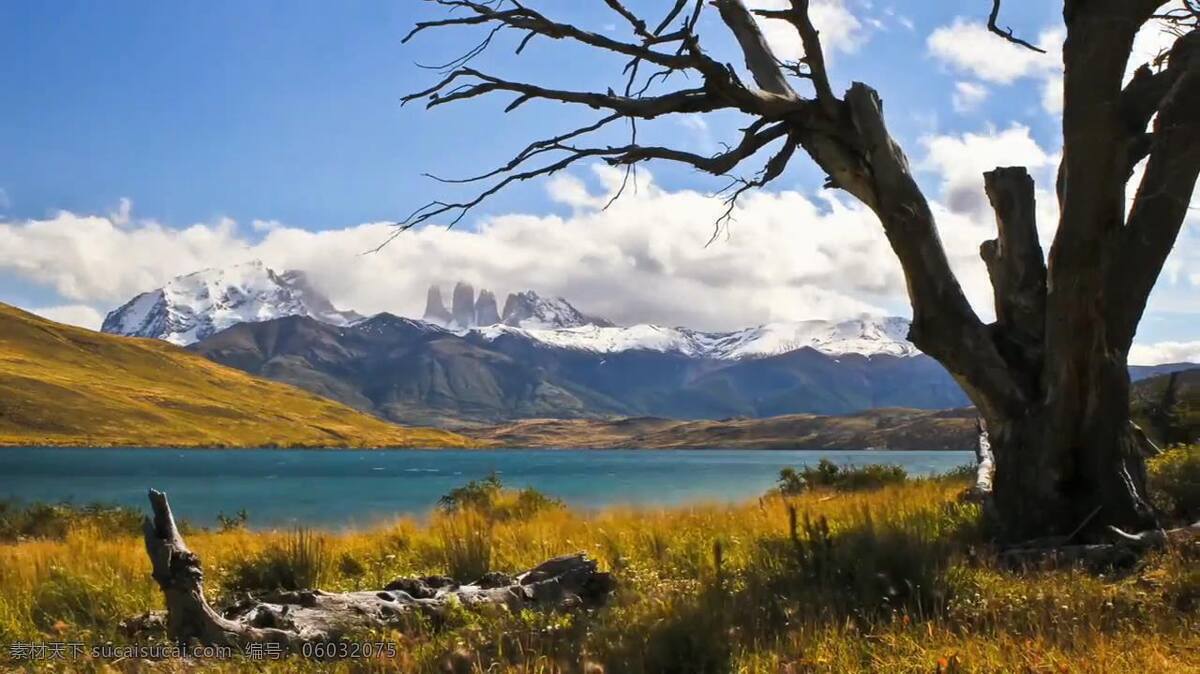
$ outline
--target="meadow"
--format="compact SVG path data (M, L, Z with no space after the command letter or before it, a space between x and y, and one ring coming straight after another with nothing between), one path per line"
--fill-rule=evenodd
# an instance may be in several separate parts
M880 469L875 476L793 473L782 477L783 490L741 505L700 505L662 510L620 508L578 513L536 492L505 489L498 481L476 481L446 495L438 512L423 520L401 519L370 531L249 531L245 515L230 514L206 529L193 524L183 530L189 545L203 559L210 602L218 605L274 588L375 589L402 575L445 574L467 580L489 570L520 571L558 554L585 551L616 576L617 590L605 608L558 613L453 608L438 616L413 616L403 629L360 635L364 641L393 641L395 655L324 663L295 657L280 661L82 660L39 665L65 671L278 671L623 673L628 672L1200 672L1200 549L1176 548L1151 553L1130 569L1005 569L997 562L977 505L964 498L967 473L914 480ZM0 644L35 642L130 643L123 619L163 607L137 527L137 515L119 508L0 508ZM1200 517L1200 447L1175 449L1152 464L1154 496L1164 510L1181 519Z

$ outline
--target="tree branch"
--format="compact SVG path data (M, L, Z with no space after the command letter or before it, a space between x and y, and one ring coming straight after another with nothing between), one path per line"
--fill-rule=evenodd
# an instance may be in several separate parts
M713 0L724 22L734 34L740 45L744 55L746 65L760 88L769 93L791 99L798 98L783 74L773 53L753 17L741 0Z
M1145 172L1130 210L1125 228L1117 234L1115 243L1121 262L1111 268L1108 288L1114 310L1109 313L1112 338L1120 348L1129 348L1151 291L1174 244L1188 211L1200 173L1200 111L1200 31L1195 31L1178 40L1172 51L1168 71L1174 71L1172 87L1164 96L1156 118Z
M996 318L994 337L1001 354L1017 374L1032 399L1040 389L1039 375L1043 361L1046 300L1046 267L1037 233L1034 182L1024 167L998 168L984 174L985 190L996 217L998 238L984 242L979 250L986 265L993 289Z
M809 13L809 0L791 0L791 10L755 10L754 14L767 18L785 20L792 24L800 36L805 55L803 61L809 68L808 76L813 82L818 101L827 112L833 115L837 100L833 93L829 80L819 33L812 22Z
M869 171L857 179L866 185L858 188L870 196L868 203L879 216L890 244L903 269L913 310L909 339L923 351L946 366L989 418L1003 408L1020 408L1028 402L1025 393L1012 376L986 328L972 308L951 268L927 202L912 176L907 159L888 132L884 121L881 101L874 90L860 83L854 83L844 97Z
M1003 332L1022 343L1040 348L1044 332L1046 279L1046 268L1036 226L1036 206L1033 180L1024 167L996 168L984 174L985 191L995 213L999 237L981 244L981 256L986 264L993 286L997 323Z
M993 6L988 20L987 27L989 31L1000 36L1010 42L1039 53L1046 54L1045 50L1038 47L1015 36L1011 28L1000 28L997 24L999 14L1001 6L1002 0L993 0Z

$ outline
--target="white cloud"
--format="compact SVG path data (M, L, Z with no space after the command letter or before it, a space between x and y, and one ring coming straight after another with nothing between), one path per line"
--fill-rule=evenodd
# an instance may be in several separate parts
M119 228L110 218L59 213L47 220L0 222L1 270L55 290L70 304L84 304L105 311L181 273L258 258L277 269L304 268L338 305L365 312L386 311L419 316L428 284L465 280L503 294L524 289L565 296L585 309L624 323L648 321L705 328L736 328L764 321L821 317L840 318L904 307L903 279L875 217L861 206L831 194L820 200L793 191L745 196L728 233L705 247L723 207L721 198L692 191L664 191L645 172L636 193L630 190L607 210L601 210L621 177L619 170L597 168L598 182L565 173L546 184L552 197L573 210L569 217L516 214L487 218L474 230L432 226L405 233L377 253L364 255L393 232L383 223L316 232L280 225L254 233L227 220L174 230L144 219Z
M448 285L461 279L501 294L526 289L567 297L583 309L623 323L650 322L710 329L733 329L772 320L849 317L865 312L907 314L903 275L875 216L841 193L761 192L744 196L728 233L705 247L723 207L720 198L689 190L665 191L644 171L639 186L604 210L621 177L620 170L598 166L594 175L561 173L545 184L548 194L570 212L567 216L516 214L487 217L475 229L431 226L407 232L377 253L366 254L394 232L385 222L314 232L268 221L241 227L228 219L176 229L133 217L121 227L110 217L58 213L44 220L0 221L0 271L57 291L63 304L90 307L99 313L74 312L72 322L96 326L100 314L177 275L203 268L260 259L276 269L304 269L342 308L420 316L429 283ZM1058 157L1039 147L1025 126L923 138L924 154L914 165L931 174L940 190L932 205L947 254L969 298L985 319L991 316L991 290L977 250L981 241L995 236L994 220L983 193L982 173L1000 165L1028 165L1038 179L1039 220L1045 242L1057 219L1051 176ZM1200 226L1184 230L1150 310L1200 313L1200 301L1187 271L1200 267ZM61 317L65 307L49 307Z
M66 305L36 308L29 309L30 312L59 323L63 323L99 331L104 316L92 306L79 304Z
M1064 108L1064 78L1062 74L1055 74L1046 77L1043 81L1042 86L1042 98L1041 102L1043 110L1048 113L1054 115L1058 115L1062 113Z
M1193 341L1189 342L1162 342L1144 345L1136 344L1131 348L1128 358L1129 363L1135 365L1154 365L1185 362L1200 363L1200 341Z
M230 220L195 225L182 229L172 229L153 222L140 222L121 225L110 216L82 216L60 211L48 219L17 222L0 222L0 250L5 251L0 268L51 288L66 300L77 303L100 304L121 302L182 272L249 258L247 244L238 237L236 224Z
M952 106L958 113L965 113L975 110L987 97L990 91L984 86L975 82L965 81L958 81L955 85L955 90L952 96Z
M119 201L118 207L116 211L109 214L109 220L115 225L119 227L127 225L131 222L133 204L131 199L122 197Z
M983 173L1001 166L1026 166L1035 177L1040 170L1056 166L1057 158L1042 149L1031 136L1029 128L1017 123L1002 131L989 130L979 133L930 136L921 139L927 153L918 166L923 169L937 173L941 180L941 200L949 210L984 218L991 216L983 189Z
M957 71L968 73L983 81L998 84L1010 84L1025 77L1042 78L1062 71L1061 46L1066 32L1060 28L1044 30L1039 36L1037 45L1049 53L1043 54L1018 46L989 32L984 24L960 18L955 19L950 25L936 28L927 39L927 49L933 57Z
M256 232L270 232L285 226L279 220L266 220L256 219L251 221L250 225L252 230Z
M832 60L837 53L855 53L869 38L869 32L845 0L814 0L810 5L810 17L818 30L827 60ZM758 23L777 57L789 61L799 60L804 54L801 41L795 28L786 21L770 19L759 19ZM747 5L752 9L790 9L790 0L748 0Z
M1040 82L1042 109L1051 114L1059 114L1062 110L1062 61L1061 50L1066 31L1060 27L1047 28L1040 33L1036 44L1048 53L1043 54L1015 45L989 32L984 24L959 17L949 25L937 28L927 39L927 49L930 55L956 72L969 74L985 82L1006 86L1024 78ZM971 109L961 90L963 83L959 82L952 96L952 105L960 112Z

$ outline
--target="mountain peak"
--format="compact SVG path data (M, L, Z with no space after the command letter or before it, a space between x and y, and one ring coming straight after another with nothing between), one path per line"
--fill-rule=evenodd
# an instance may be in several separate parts
M612 323L604 319L590 316L582 313L562 297L543 298L534 291L529 290L508 295L501 315L503 324L514 327L541 329L573 328L591 325L611 328Z
M498 325L536 329L572 328L586 326L612 326L612 322L582 313L562 297L544 298L534 291L530 290L509 294L504 304L503 311L499 311L496 297L490 290L480 289L477 296L472 284L460 281L455 284L451 296L451 309L446 308L440 287L434 284L428 289L424 320L439 326L459 330Z
M132 336L159 338L180 345L190 344L238 323L263 321L286 316L307 316L329 324L346 325L362 318L354 312L337 310L325 295L315 289L303 272L291 270L278 274L258 259L247 262L219 268L209 268L174 278L159 288L141 294L107 315L102 326L102 332Z

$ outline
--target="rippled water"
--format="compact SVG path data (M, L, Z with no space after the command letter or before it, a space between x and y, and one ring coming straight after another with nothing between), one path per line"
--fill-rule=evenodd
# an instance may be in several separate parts
M200 525L212 525L219 511L230 515L243 507L249 513L251 526L316 525L334 527L365 525L389 516L426 514L449 489L496 471L510 487L530 486L584 509L618 504L667 505L707 501L736 501L757 497L772 486L781 467L813 464L825 457L842 464L885 463L903 465L912 475L940 472L974 461L971 452L721 450L397 450L375 451L321 450L208 450L202 449L0 448L0 498L36 501L102 502L144 507L147 488L166 490L178 516Z

